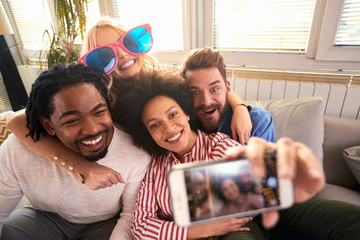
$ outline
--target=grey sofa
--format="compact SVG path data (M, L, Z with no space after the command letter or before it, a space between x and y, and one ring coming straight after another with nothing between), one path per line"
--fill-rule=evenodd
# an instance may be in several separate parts
M341 200L355 204L360 205L360 185L353 173L346 163L343 156L343 149L350 147L360 145L360 120L334 117L323 115L324 109L322 98L318 97L305 97L296 99L260 101L248 101L252 104L266 108L273 115L276 139L284 136L288 136L294 140L304 143L311 148L323 166L326 179L326 186L318 195L327 199Z
M326 184L322 191L317 194L320 197L333 200L339 200L355 204L360 205L360 185L353 173L354 169L350 169L344 159L343 154L344 149L350 147L360 145L360 120L332 117L323 115L324 111L323 100L319 97L307 97L295 99L260 101L246 101L252 104L266 108L273 116L276 140L285 136L289 137L296 141L302 142L311 148L318 159L323 166L326 179ZM301 232L294 232L286 228L280 228L270 240L297 240L312 239L307 236L303 236Z
M357 181L352 172L346 163L343 157L343 150L349 147L360 145L360 120L348 119L325 116L325 122L323 150L324 154L323 165L327 183L324 189L318 195L325 198L346 201L355 204L360 205L360 185Z

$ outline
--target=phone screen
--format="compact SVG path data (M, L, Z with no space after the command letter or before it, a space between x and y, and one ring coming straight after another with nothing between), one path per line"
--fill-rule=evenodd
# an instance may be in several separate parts
M254 178L250 170L249 161L242 159L222 162L218 164L210 164L199 167L190 168L185 170L184 173L186 184L186 189L191 222L249 211L259 209L277 206L281 205L280 204L276 165L276 159L274 154L266 154L265 160L267 174L265 179Z

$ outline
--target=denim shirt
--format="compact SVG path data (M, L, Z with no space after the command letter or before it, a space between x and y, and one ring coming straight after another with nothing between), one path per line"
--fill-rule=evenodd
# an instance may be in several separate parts
M273 123L273 118L271 114L266 110L262 108L257 106L251 105L253 110L249 113L251 118L252 126L251 137L255 136L261 138L270 142L275 142L275 135ZM228 135L232 137L231 127L231 123L233 112L230 106L228 104L224 118L221 124L217 130Z

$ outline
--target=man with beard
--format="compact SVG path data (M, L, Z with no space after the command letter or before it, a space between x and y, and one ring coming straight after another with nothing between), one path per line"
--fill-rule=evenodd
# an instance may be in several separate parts
M45 139L61 141L66 147L78 153L94 164L98 163L114 169L120 173L124 181L110 188L94 191L90 189L79 181L75 175L53 162L47 160L29 149L12 134L0 147L0 239L132 239L130 228L137 195L142 180L147 170L150 158L148 154L134 146L130 137L123 132L113 127L108 107L107 89L103 81L108 79L90 68L80 65L56 65L51 69L42 73L33 84L26 112L28 135L36 142L43 134ZM31 203L13 211L24 194ZM72 170L74 166L68 165L68 169ZM54 156L55 161L61 156ZM66 165L63 160L60 165ZM118 181L114 179L111 184Z
M239 231L230 233L227 239L270 239L271 236L280 236L281 239L291 239L296 235L303 239L358 239L360 232L360 226L355 218L359 218L359 207L345 202L324 199L314 196L304 202L298 201L293 207L279 212L279 216L274 217L274 223L278 222L276 226L269 230L269 225L262 223L261 215L257 216L242 227L248 227L250 231ZM226 68L223 58L218 51L215 51L210 48L205 48L193 50L185 60L182 71L182 75L187 81L193 96L195 113L203 130L209 133L219 131L231 135L231 110L227 105L227 97L230 90L229 84L226 80ZM272 118L270 114L264 110L253 107L253 109L250 113L253 126L251 136L256 136L270 141L274 141L274 131ZM300 185L306 189L310 189L314 183L305 179L299 175L297 179L294 179L294 186L295 192ZM262 142L262 139L250 138L249 142ZM300 163L296 172L302 168ZM265 222L269 219L267 215Z
M228 102L228 98L230 91L230 84L226 78L226 67L223 58L220 53L208 48L198 49L193 51L185 58L181 74L186 80L192 93L195 113L201 129L207 133L211 133L219 131L232 137L236 140L236 133L231 130L233 111ZM271 114L264 109L256 106L248 106L244 104L240 104L235 107L247 107L250 111L250 116L253 127L251 133L251 137L256 136L271 142L275 141L273 122Z

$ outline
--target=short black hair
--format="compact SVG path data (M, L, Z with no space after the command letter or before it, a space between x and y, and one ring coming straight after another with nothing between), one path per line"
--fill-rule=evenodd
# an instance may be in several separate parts
M193 108L192 97L189 89L184 79L179 74L163 70L164 71L155 71L142 75L140 78L129 91L118 98L116 104L118 108L111 111L114 122L118 122L123 128L132 138L135 145L143 149L152 155L159 156L167 154L168 150L161 147L153 140L145 125L142 123L142 111L147 102L157 96L163 95L173 99L190 118L190 125L191 129L196 131L199 128L197 127Z
M48 134L40 122L40 117L49 119L54 110L53 96L63 89L86 83L93 84L105 100L108 105L108 95L106 84L108 84L109 80L108 78L101 74L95 69L79 64L71 64L67 65L61 64L56 64L50 69L41 73L32 85L32 87L26 111L26 117L27 123L26 127L30 130L27 136L30 136L34 141L38 141L41 135Z

